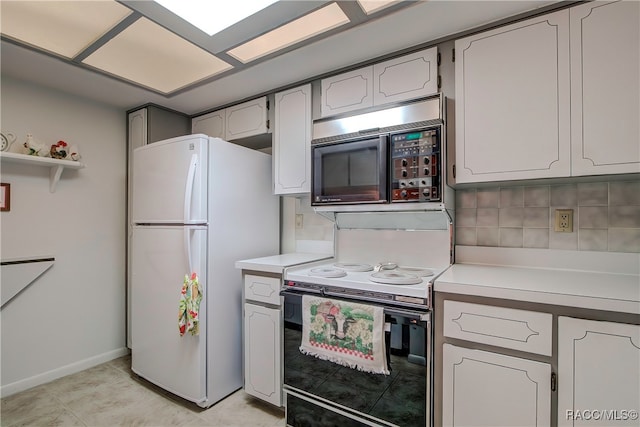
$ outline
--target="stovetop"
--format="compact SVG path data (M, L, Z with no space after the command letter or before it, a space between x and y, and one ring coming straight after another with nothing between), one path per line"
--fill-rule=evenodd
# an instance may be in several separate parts
M347 297L377 301L385 301L430 306L430 298L433 282L448 266L431 267L401 266L395 266L391 263L369 264L342 262L335 259L321 262L302 265L287 269L284 276L286 288L320 293L332 295L343 295Z

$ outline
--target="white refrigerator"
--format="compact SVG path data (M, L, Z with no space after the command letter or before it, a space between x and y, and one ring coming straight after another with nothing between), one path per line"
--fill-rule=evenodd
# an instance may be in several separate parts
M215 138L197 134L174 138L137 148L133 153L131 313L132 370L138 375L172 393L203 407L210 406L242 387L242 273L233 266L237 260L279 254L279 197L272 195L271 156ZM179 301L184 277L196 272L203 294L199 314L199 335L180 334L178 325Z

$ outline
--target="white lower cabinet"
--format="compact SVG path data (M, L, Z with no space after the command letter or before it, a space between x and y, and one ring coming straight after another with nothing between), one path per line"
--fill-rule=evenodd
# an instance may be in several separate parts
M558 426L639 426L638 413L640 409L640 325L636 325L580 319L560 316L558 320Z
M494 353L443 344L443 411L442 418L444 426L549 426L551 418L551 364Z
M281 346L281 329L282 323L280 309L267 307L249 303L244 304L244 389L247 393L279 407L282 406Z

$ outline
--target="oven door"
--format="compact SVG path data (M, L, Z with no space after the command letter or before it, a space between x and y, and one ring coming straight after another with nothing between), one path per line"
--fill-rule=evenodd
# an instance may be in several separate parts
M368 138L312 147L312 205L348 204L353 203L388 203L388 135L380 135Z
M431 312L385 306L385 342L390 375L367 373L304 354L300 350L302 335L302 293L286 290L281 293L284 298L284 383L287 425L308 427L333 425L350 426L379 425L388 426L423 427L431 425L432 392L432 349Z

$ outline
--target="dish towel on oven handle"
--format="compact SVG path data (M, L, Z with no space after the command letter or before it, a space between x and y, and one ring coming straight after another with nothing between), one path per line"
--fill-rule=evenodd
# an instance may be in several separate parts
M191 335L199 335L199 311L202 298L202 290L200 289L199 280L195 272L190 275L185 275L180 295L179 303L178 324L180 336L184 336L185 332L189 331Z
M305 354L313 356L365 372L389 375L385 346L384 319L384 311L382 307L341 300L328 299L311 295L302 295L302 312L303 320L302 339L300 351Z

